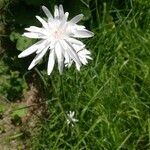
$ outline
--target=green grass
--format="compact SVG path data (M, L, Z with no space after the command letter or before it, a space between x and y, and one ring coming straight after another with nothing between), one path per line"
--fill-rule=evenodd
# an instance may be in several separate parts
M110 150L119 150L126 149L133 150L135 149L142 150L150 149L150 85L150 39L149 20L145 21L145 24L141 24L139 14L143 14L143 10L135 10L132 8L125 16L121 15L117 9L116 14L118 17L115 22L116 26L105 21L100 24L100 28L94 30L96 34L92 39L87 41L87 47L91 50L93 59L88 66L83 66L80 72L78 72L73 68L66 70L62 76L58 75L58 71L52 73L49 80L48 78L46 83L50 83L49 93L48 102L50 117L46 119L44 119L38 124L39 130L33 138L33 149L73 149L80 150L84 149L95 150L101 149ZM66 113L71 110L76 112L76 117L79 121L73 127L68 125L66 121Z

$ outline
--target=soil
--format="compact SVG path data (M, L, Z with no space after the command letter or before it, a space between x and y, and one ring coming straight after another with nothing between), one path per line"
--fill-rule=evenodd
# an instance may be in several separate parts
M3 104L1 105L5 106L5 110L0 116L0 150L8 150L27 149L31 149L31 141L32 137L37 130L37 125L42 117L44 115L47 113L46 106L47 105L43 102L41 101L43 100L39 93L39 90L33 84L29 84L29 89L28 91L24 93L24 98L20 101L15 102L11 103L5 102L7 101L1 98L0 99L0 105ZM21 109L25 109L27 110L25 114L21 117L15 118L15 120L12 116L12 114L14 110L17 106L23 106L25 107Z

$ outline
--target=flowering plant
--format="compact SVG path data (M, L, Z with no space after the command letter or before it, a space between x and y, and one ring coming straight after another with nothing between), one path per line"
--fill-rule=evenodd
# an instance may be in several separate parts
M50 75L54 67L55 61L57 57L58 65L58 69L60 73L61 74L62 74L64 66L66 67L70 67L74 61L77 69L78 70L80 70L81 64L85 65L88 63L87 59L93 59L88 55L90 55L90 51L89 51L85 48L85 44L77 39L78 38L88 38L94 36L93 32L89 31L83 25L79 25L77 24L83 17L82 13L76 16L69 21L68 20L69 13L68 12L64 12L62 4L58 6L60 7L56 6L55 5L54 16L52 15L48 9L44 6L42 6L42 8L44 12L47 17L47 20L42 19L39 15L35 17L41 22L42 26L43 27L30 26L29 28L25 28L26 32L22 35L29 38L40 39L37 43L33 44L33 45L22 52L18 57L20 58L25 57L35 52L36 52L36 56L31 63L28 69L30 70L31 69L41 60L48 50L49 50L49 57L48 61L47 70L48 75Z

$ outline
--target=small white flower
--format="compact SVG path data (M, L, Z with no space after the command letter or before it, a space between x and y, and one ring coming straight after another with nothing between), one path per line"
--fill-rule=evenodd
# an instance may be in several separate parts
M42 6L42 8L47 18L46 20L42 19L39 15L35 17L41 22L42 26L43 27L30 26L29 28L25 28L26 32L22 35L29 38L39 39L39 41L28 48L21 53L18 57L20 58L25 57L35 52L37 54L36 56L31 63L28 69L29 70L33 68L43 57L46 53L48 50L49 52L49 56L47 70L48 75L50 75L54 67L56 57L57 59L59 72L62 74L64 66L69 67L71 66L72 62L75 62L76 66L77 69L80 70L81 64L85 65L88 63L87 59L93 59L89 56L90 52L86 49L84 44L76 38L88 38L94 36L93 32L87 30L84 26L80 25L76 25L83 17L82 13L76 16L69 21L67 21L69 13L68 12L64 12L62 5L58 5L60 6L55 6L54 15L53 17L52 15L48 9L44 6Z
M69 111L69 113L67 115L67 124L71 124L73 127L73 123L78 122L78 121L79 120L74 118L75 112L73 111Z

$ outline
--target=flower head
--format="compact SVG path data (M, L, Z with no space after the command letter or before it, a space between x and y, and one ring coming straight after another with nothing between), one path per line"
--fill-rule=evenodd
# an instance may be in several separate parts
M26 32L22 35L29 38L39 39L39 41L28 48L21 53L18 57L20 58L25 57L33 53L36 53L36 56L31 63L28 69L32 69L43 57L46 53L49 50L49 54L47 70L48 75L50 75L54 67L54 65L57 58L59 72L62 73L63 71L64 66L69 67L70 67L73 62L75 62L76 66L77 69L80 70L81 64L85 65L88 63L87 59L93 59L89 56L90 52L86 49L84 44L76 38L88 38L93 36L94 34L90 31L88 31L85 27L81 25L77 25L77 24L83 17L82 13L76 16L69 21L68 22L68 17L69 13L68 12L64 12L62 5L58 5L60 6L55 6L54 15L53 17L52 15L48 9L44 6L42 6L42 9L47 17L46 21L39 16L35 16L40 22L42 25L42 27L30 26L29 28L25 28Z
M73 111L69 111L69 113L67 113L67 124L71 124L73 127L73 123L78 122L78 120L74 118L75 112Z

